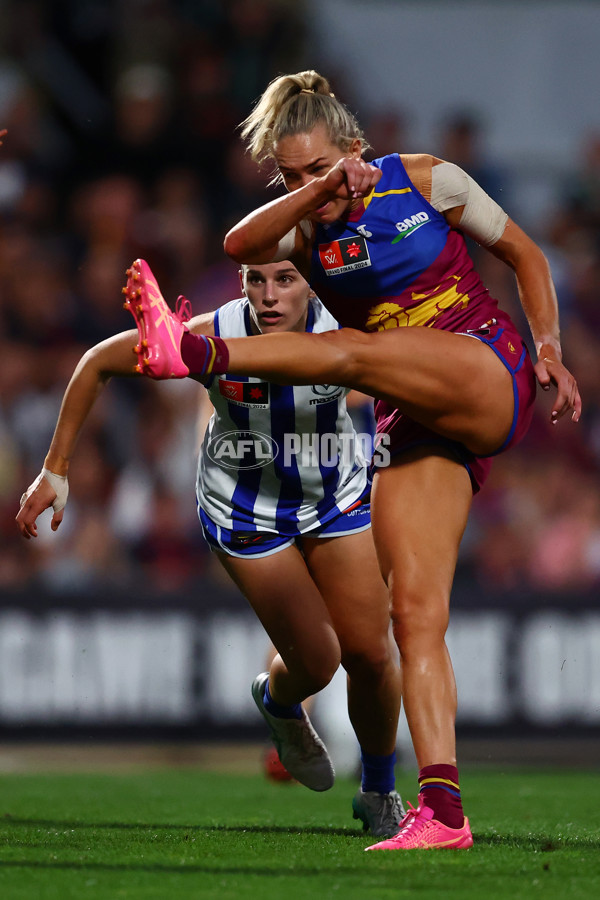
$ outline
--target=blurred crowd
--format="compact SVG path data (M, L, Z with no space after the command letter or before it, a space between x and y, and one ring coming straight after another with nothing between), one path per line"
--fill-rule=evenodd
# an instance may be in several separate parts
M229 225L275 194L266 171L259 171L244 153L236 128L270 79L281 72L320 64L310 57L302 0L121 0L117 2L17 0L0 6L0 126L8 129L0 155L0 589L16 591L38 588L57 593L141 587L166 594L201 588L202 579L217 572L200 535L194 494L200 386L192 382L154 383L145 379L115 379L101 395L82 437L70 473L70 497L64 521L56 534L42 518L37 541L24 542L13 523L21 493L40 471L67 382L78 359L89 346L133 324L120 302L125 269L138 256L148 260L170 302L184 292L197 315L239 295L236 266L222 254L222 238ZM558 290L565 357L579 381L586 409L580 424L549 425L549 398L542 393L531 432L521 446L497 460L487 488L477 497L458 566L479 590L488 584L509 589L522 584L543 590L585 589L600 582L600 382L597 286L600 273L600 134L582 136L581 154L564 180L556 179L553 212L529 228L550 259ZM375 155L398 150L424 150L462 165L511 212L513 173L486 153L484 121L472 110L450 112L440 127L438 147L412 147L409 119L400 110L372 115L358 110ZM491 255L474 248L479 268L492 293L523 323L513 275ZM517 206L528 205L521 181ZM338 92L351 101L348 84Z

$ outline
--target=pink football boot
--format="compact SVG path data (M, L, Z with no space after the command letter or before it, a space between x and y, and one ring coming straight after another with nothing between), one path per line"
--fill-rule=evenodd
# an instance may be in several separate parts
M180 297L175 314L166 304L154 275L145 260L137 259L127 271L127 285L121 290L126 298L123 306L132 313L138 329L139 341L134 350L138 358L136 371L156 379L181 378L189 375L189 369L183 362L181 356L181 339L184 332L188 330L185 324L191 317L191 306L186 298Z
M400 825L400 830L395 836L370 846L365 850L398 850L421 849L466 849L474 845L468 819L464 819L463 827L456 829L450 828L433 818L433 810L424 804L423 796L419 794L419 807L416 809L409 804L410 808Z

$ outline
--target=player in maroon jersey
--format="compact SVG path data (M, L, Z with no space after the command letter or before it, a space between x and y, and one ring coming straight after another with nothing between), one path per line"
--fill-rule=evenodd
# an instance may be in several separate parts
M513 445L528 430L537 382L545 389L557 388L550 419L555 423L568 412L578 422L582 405L575 380L562 363L556 295L544 253L470 177L457 166L427 155L389 155L368 164L361 159L366 144L356 120L330 90L326 79L311 71L274 79L242 128L256 161L273 160L289 193L258 209L232 228L225 240L225 251L239 262L258 264L290 257L345 328L321 335L284 334L251 340L198 339L179 328L169 371L162 374L153 362L169 350L160 324L148 306L141 309L138 324L150 347L140 355L140 365L150 376L229 371L294 384L335 382L375 396L378 429L391 435L392 464L374 474L373 528L380 564L390 591L392 622L403 666L403 697L419 768L419 807L409 813L396 837L374 846L378 849L471 847L471 831L462 809L455 748L456 687L445 641L455 564L474 492L484 483L493 456ZM538 356L535 367L513 323L488 294L467 253L464 235L470 236L513 269Z

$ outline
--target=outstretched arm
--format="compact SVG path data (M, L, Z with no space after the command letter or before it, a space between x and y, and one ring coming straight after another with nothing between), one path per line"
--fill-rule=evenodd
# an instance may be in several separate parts
M553 423L570 411L573 421L578 421L581 413L581 400L575 379L562 363L557 299L548 261L540 247L464 172L456 166L430 158L431 170L429 187L432 205L443 213L451 226L467 234L512 268L516 276L520 300L529 324L538 357L535 367L536 377L545 391L553 384L557 387L557 396L552 408L551 419ZM407 158L407 169L415 168L418 176L430 166L417 166L419 158Z
M518 227L513 221L509 219L502 237L489 250L510 266L515 272L521 303L529 324L538 358L535 367L537 379L544 390L548 390L553 383L557 389L557 395L551 411L551 420L554 424L569 411L573 421L578 422L581 414L581 399L575 378L562 363L557 300L548 262L541 248Z
M65 392L51 444L45 459L42 471L21 497L20 510L16 517L17 526L24 538L37 537L37 519L42 512L51 506L54 511L51 524L52 531L56 531L62 520L68 493L67 477L70 463L79 435L96 400L112 376L135 376L136 356L132 350L138 339L137 331L131 330L114 336L89 349L80 360ZM213 313L196 317L189 322L190 330L196 333L212 334Z
M112 337L87 351L78 364L65 392L51 444L45 459L42 471L21 497L21 505L16 521L21 534L27 539L37 536L37 519L44 510L52 506L54 510L50 528L55 531L61 523L68 492L67 474L77 439L93 405L112 375L134 375L132 348L137 339L137 331L128 331Z

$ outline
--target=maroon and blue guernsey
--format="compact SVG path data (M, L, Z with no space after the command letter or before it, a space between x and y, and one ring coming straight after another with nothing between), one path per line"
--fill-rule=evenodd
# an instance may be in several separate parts
M515 419L511 433L499 451L516 442L528 427L535 388L533 372L526 348L510 319L489 294L474 267L462 235L449 226L444 216L433 208L411 181L399 155L391 153L370 163L381 170L382 176L374 190L346 220L327 225L317 224L312 254L310 278L311 286L341 325L369 332L407 326L423 326L464 333L469 332L490 344L512 374L515 385ZM448 443L379 400L376 405L378 432L391 434L394 448L400 449L426 442ZM472 454L456 445L471 474L475 490L482 484L489 468L489 461L477 463L481 472L475 472Z
M461 234L450 228L444 216L435 210L413 185L398 154L392 154L373 161L372 165L381 169L382 176L375 189L347 221L317 226L311 266L311 286L342 325L369 331L416 325L459 331L482 324L498 315L497 302L492 299L475 270Z

